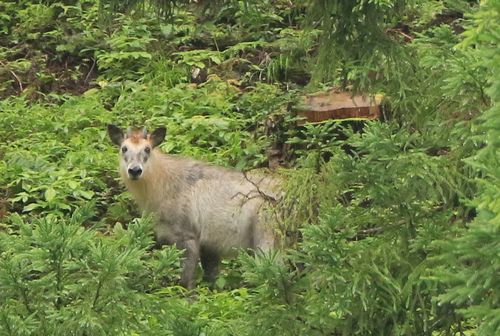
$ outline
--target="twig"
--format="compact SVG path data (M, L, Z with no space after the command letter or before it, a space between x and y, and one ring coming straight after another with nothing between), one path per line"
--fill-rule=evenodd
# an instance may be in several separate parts
M247 201L256 198L261 197L260 195L250 196L250 194L254 191L252 190L246 194L244 194L240 192L238 192L230 198L232 199L236 198L238 196L243 196Z
M23 86L22 83L20 79L14 71L9 68L9 66L2 61L0 59L0 64L8 71L14 76L17 81L19 86L20 92L24 91L23 90Z
M405 37L409 40L412 41L413 39L413 37L403 32L399 31L399 34Z
M272 203L276 203L277 201L278 200L274 197L267 194L260 190L259 186L254 182L248 178L247 174L244 170L243 175L247 181L251 183L256 189L256 190L263 199ZM264 176L259 182L259 183L263 181L265 178Z
M93 63L89 71L84 80L84 83L87 84L90 76L95 67L96 63L96 59L92 57Z
M409 41L412 41L413 39L413 37L405 33L398 29L388 29L385 31L391 33L395 33L399 34L404 37Z
M257 183L249 179L246 172L242 172L243 175L245 179L255 187L255 189L254 190L250 190L247 194L243 194L242 192L238 192L231 197L232 200L238 196L242 196L244 200L243 200L242 204L253 199L257 198L261 198L265 201L269 202L273 204L275 204L279 201L274 197L272 196L267 194L260 189L258 185L261 182L266 178L264 177Z

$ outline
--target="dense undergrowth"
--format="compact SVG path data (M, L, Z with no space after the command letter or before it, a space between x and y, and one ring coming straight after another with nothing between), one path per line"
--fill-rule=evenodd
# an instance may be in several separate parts
M169 17L159 18L149 5L130 7L134 2L66 1L0 1L0 321L0 335L494 335L500 333L500 154L500 76L499 43L500 2L494 1L322 1L167 1ZM235 260L226 262L213 290L202 284L190 293L175 285L179 275L179 251L169 247L152 251L151 219L142 217L118 181L115 150L107 139L105 128L106 124L167 126L167 139L161 150L246 170L270 165L269 148L278 152L287 191L276 227L286 246L278 252L256 257L243 253ZM384 121L364 121L361 130L350 123L336 121L298 126L293 111L301 94L328 87L384 94Z

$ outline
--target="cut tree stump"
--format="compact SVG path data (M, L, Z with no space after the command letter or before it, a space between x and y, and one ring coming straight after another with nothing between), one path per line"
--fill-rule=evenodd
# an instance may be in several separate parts
M328 92L324 92L303 96L301 103L297 106L298 116L305 118L299 123L312 122L319 122L332 119L336 120L353 119L367 119L371 120L380 118L381 111L380 106L382 95L369 96L357 95L353 96L348 92L338 92L333 90Z

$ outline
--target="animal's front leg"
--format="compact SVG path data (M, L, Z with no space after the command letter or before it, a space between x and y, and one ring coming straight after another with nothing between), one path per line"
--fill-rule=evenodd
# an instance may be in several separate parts
M211 249L201 248L201 262L204 273L203 279L208 282L212 286L214 286L217 275L220 262L220 257L217 253L210 250Z
M192 239L190 240L183 241L175 243L178 249L184 249L184 254L183 258L181 262L182 272L180 282L181 285L189 289L194 289L195 273L199 258L199 244L196 240Z

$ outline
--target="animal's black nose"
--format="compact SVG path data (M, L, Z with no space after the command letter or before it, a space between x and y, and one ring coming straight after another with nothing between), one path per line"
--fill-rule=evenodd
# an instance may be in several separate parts
M129 168L128 171L129 176L133 178L138 178L142 173L142 169L139 167L131 167L133 168Z

